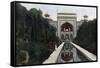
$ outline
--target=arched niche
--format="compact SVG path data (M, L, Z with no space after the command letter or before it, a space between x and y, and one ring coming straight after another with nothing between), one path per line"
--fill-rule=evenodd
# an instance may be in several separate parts
M61 31L65 32L72 31L73 31L73 27L70 23L66 22L65 23L61 25Z

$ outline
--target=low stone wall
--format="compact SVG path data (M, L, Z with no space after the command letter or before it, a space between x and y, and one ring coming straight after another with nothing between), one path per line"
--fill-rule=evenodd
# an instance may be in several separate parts
M58 57L63 47L64 43L64 41L59 47L55 49L55 50L49 57L49 58L44 61L43 64L56 63Z

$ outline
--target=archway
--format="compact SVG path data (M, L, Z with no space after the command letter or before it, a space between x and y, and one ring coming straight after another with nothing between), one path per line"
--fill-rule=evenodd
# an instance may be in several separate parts
M67 22L65 22L65 23L61 25L61 33L62 31L61 38L63 40L70 39L70 36L72 36L71 32L73 32L73 28L72 24L71 24ZM69 37L69 33L70 31L70 35Z
M71 27L71 30L73 33L72 35L74 39L76 37L76 34L77 34L77 14L76 13L57 13L57 21L59 22L57 24L58 31L57 31L58 33L57 34L59 38L61 39L62 33L64 30L63 28L61 28L61 26L66 28L66 31L69 31L67 30L68 27ZM66 25L68 25L68 27L65 27ZM72 27L71 26L72 26Z
M68 32L70 27L70 31L74 31L73 30L73 26L69 23L67 22L61 25L61 31L66 32Z

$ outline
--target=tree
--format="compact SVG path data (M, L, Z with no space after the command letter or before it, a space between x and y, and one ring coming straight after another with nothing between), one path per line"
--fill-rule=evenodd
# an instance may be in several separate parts
M77 36L74 40L74 42L82 47L96 55L97 55L97 49L96 51L97 47L97 19L95 19L87 22L83 22L83 23L79 30L78 31Z
M31 8L29 11L24 7L19 4L16 3L16 7L15 5L16 11L16 18L15 16L16 20L16 56L17 56L16 58L17 64L21 64L21 60L24 60L18 57L20 57L20 56L24 58L26 57L19 54L21 53L19 52L23 51L27 52L29 56L29 60L27 64L29 65L34 64L40 64L45 60L48 58L51 53L50 51L49 53L49 43L52 42L52 46L55 47L55 42L57 43L59 40L57 36L56 35L56 30L53 26L52 27L49 23L48 19L45 19L42 15L42 11L40 9L38 10L35 8Z

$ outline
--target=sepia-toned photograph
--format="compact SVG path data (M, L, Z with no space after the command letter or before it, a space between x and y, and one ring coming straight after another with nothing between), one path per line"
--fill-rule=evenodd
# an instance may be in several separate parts
M14 4L13 8L14 16L14 22L11 22L15 24L15 35L14 33L15 39L15 45L12 45L15 47L14 52L15 52L14 59L15 65L20 66L36 65L55 64L62 64L73 63L88 62L92 62L97 61L97 6L73 5L58 4L40 3L36 3L28 2L30 3L24 2L13 2Z

